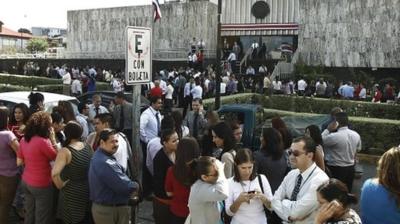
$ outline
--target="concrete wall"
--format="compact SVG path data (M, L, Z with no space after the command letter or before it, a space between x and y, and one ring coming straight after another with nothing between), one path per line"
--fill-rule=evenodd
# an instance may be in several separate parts
M373 67L400 68L400 0L301 0L300 7L299 53L299 57L308 64L313 65L323 64L330 67Z
M151 27L153 23L153 9L151 5L137 6L69 11L67 16L68 22L67 58L93 58L124 59L125 55L125 36L124 32L126 26L138 26ZM217 27L217 6L207 1L194 1L196 2L161 4L162 18L154 24L153 39L153 58L157 60L185 60L190 47L190 42L194 36L198 39L203 38L206 44L206 58L215 57L215 52L217 41L216 35Z

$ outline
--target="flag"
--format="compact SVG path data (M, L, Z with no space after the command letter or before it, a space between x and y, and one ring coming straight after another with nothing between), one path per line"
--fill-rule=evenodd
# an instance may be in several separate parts
M159 2L158 0L152 0L153 7L154 11L153 13L154 21L155 22L161 18L162 16L161 17L161 12Z

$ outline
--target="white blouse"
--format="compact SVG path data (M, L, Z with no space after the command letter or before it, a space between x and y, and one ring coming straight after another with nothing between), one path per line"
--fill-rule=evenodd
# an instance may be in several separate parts
M225 210L228 215L233 216L232 219L231 224L248 224L251 219L251 224L266 224L267 222L262 201L259 199L251 199L249 204L245 202L240 205L238 212L234 213L229 209L234 202L239 196L242 192L257 191L262 192L259 184L258 177L251 181L236 182L233 177L228 180L229 192L228 197L225 201ZM260 174L262 181L264 191L264 195L270 200L272 199L272 194L271 190L270 185L267 179L264 175Z

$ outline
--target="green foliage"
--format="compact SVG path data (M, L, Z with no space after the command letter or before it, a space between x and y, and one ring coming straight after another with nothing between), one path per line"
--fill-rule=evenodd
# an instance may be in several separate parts
M46 40L41 38L32 38L28 43L26 48L32 53L41 52L43 52L47 50L48 46L48 44Z
M0 83L3 83L13 85L21 85L30 87L34 87L39 85L58 84L62 84L62 80L60 79L54 79L43 77L34 76L14 75L4 74L0 74Z
M29 91L35 88L39 91L58 93L62 93L62 79L55 79L43 77L31 76L18 75L0 74L0 83L4 83L4 85L0 86L0 92L13 91ZM96 87L98 91L107 90L111 90L111 86L107 83L101 82L96 82Z
M370 118L393 119L400 119L400 105L392 104L381 104L369 102L330 99L316 98L293 96L279 96L275 95L264 99L263 106L267 108L289 111L298 112L312 113L323 114L329 114L333 107L340 107L346 111L350 116L363 117Z
M377 119L354 117L349 118L351 125L352 129L356 131L361 137L362 142L363 152L369 154L375 154L379 155L394 146L397 146L399 143L398 133L400 133L400 121L381 119ZM282 117L289 116L295 117L316 116L316 114L291 112L279 110L269 109L264 109L264 118L269 119L273 117L278 116Z

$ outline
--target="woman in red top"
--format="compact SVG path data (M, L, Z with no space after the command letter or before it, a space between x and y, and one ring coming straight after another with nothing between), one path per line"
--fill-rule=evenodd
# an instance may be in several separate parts
M10 118L8 126L8 129L14 133L18 140L19 142L22 138L24 129L29 118L29 108L23 103L19 103L14 106L11 115L10 113Z
M197 180L196 176L189 167L192 161L200 156L200 151L199 146L197 142L194 138L190 137L191 138L184 138L179 142L176 154L176 159L175 164L168 169L165 182L165 189L168 196L172 197L170 205L170 210L173 216L170 224L183 224L189 214L188 201L190 190L191 185Z
M39 111L31 115L31 116L27 123L25 130L25 134L20 143L20 147L17 156L17 161L18 165L25 164L25 168L22 177L22 184L25 195L25 208L26 212L25 217L25 223L37 223L49 224L53 223L52 217L53 205L53 192L50 161L55 160L57 152L54 146L56 143L55 135L53 129L51 128L52 120L49 114L43 111Z

